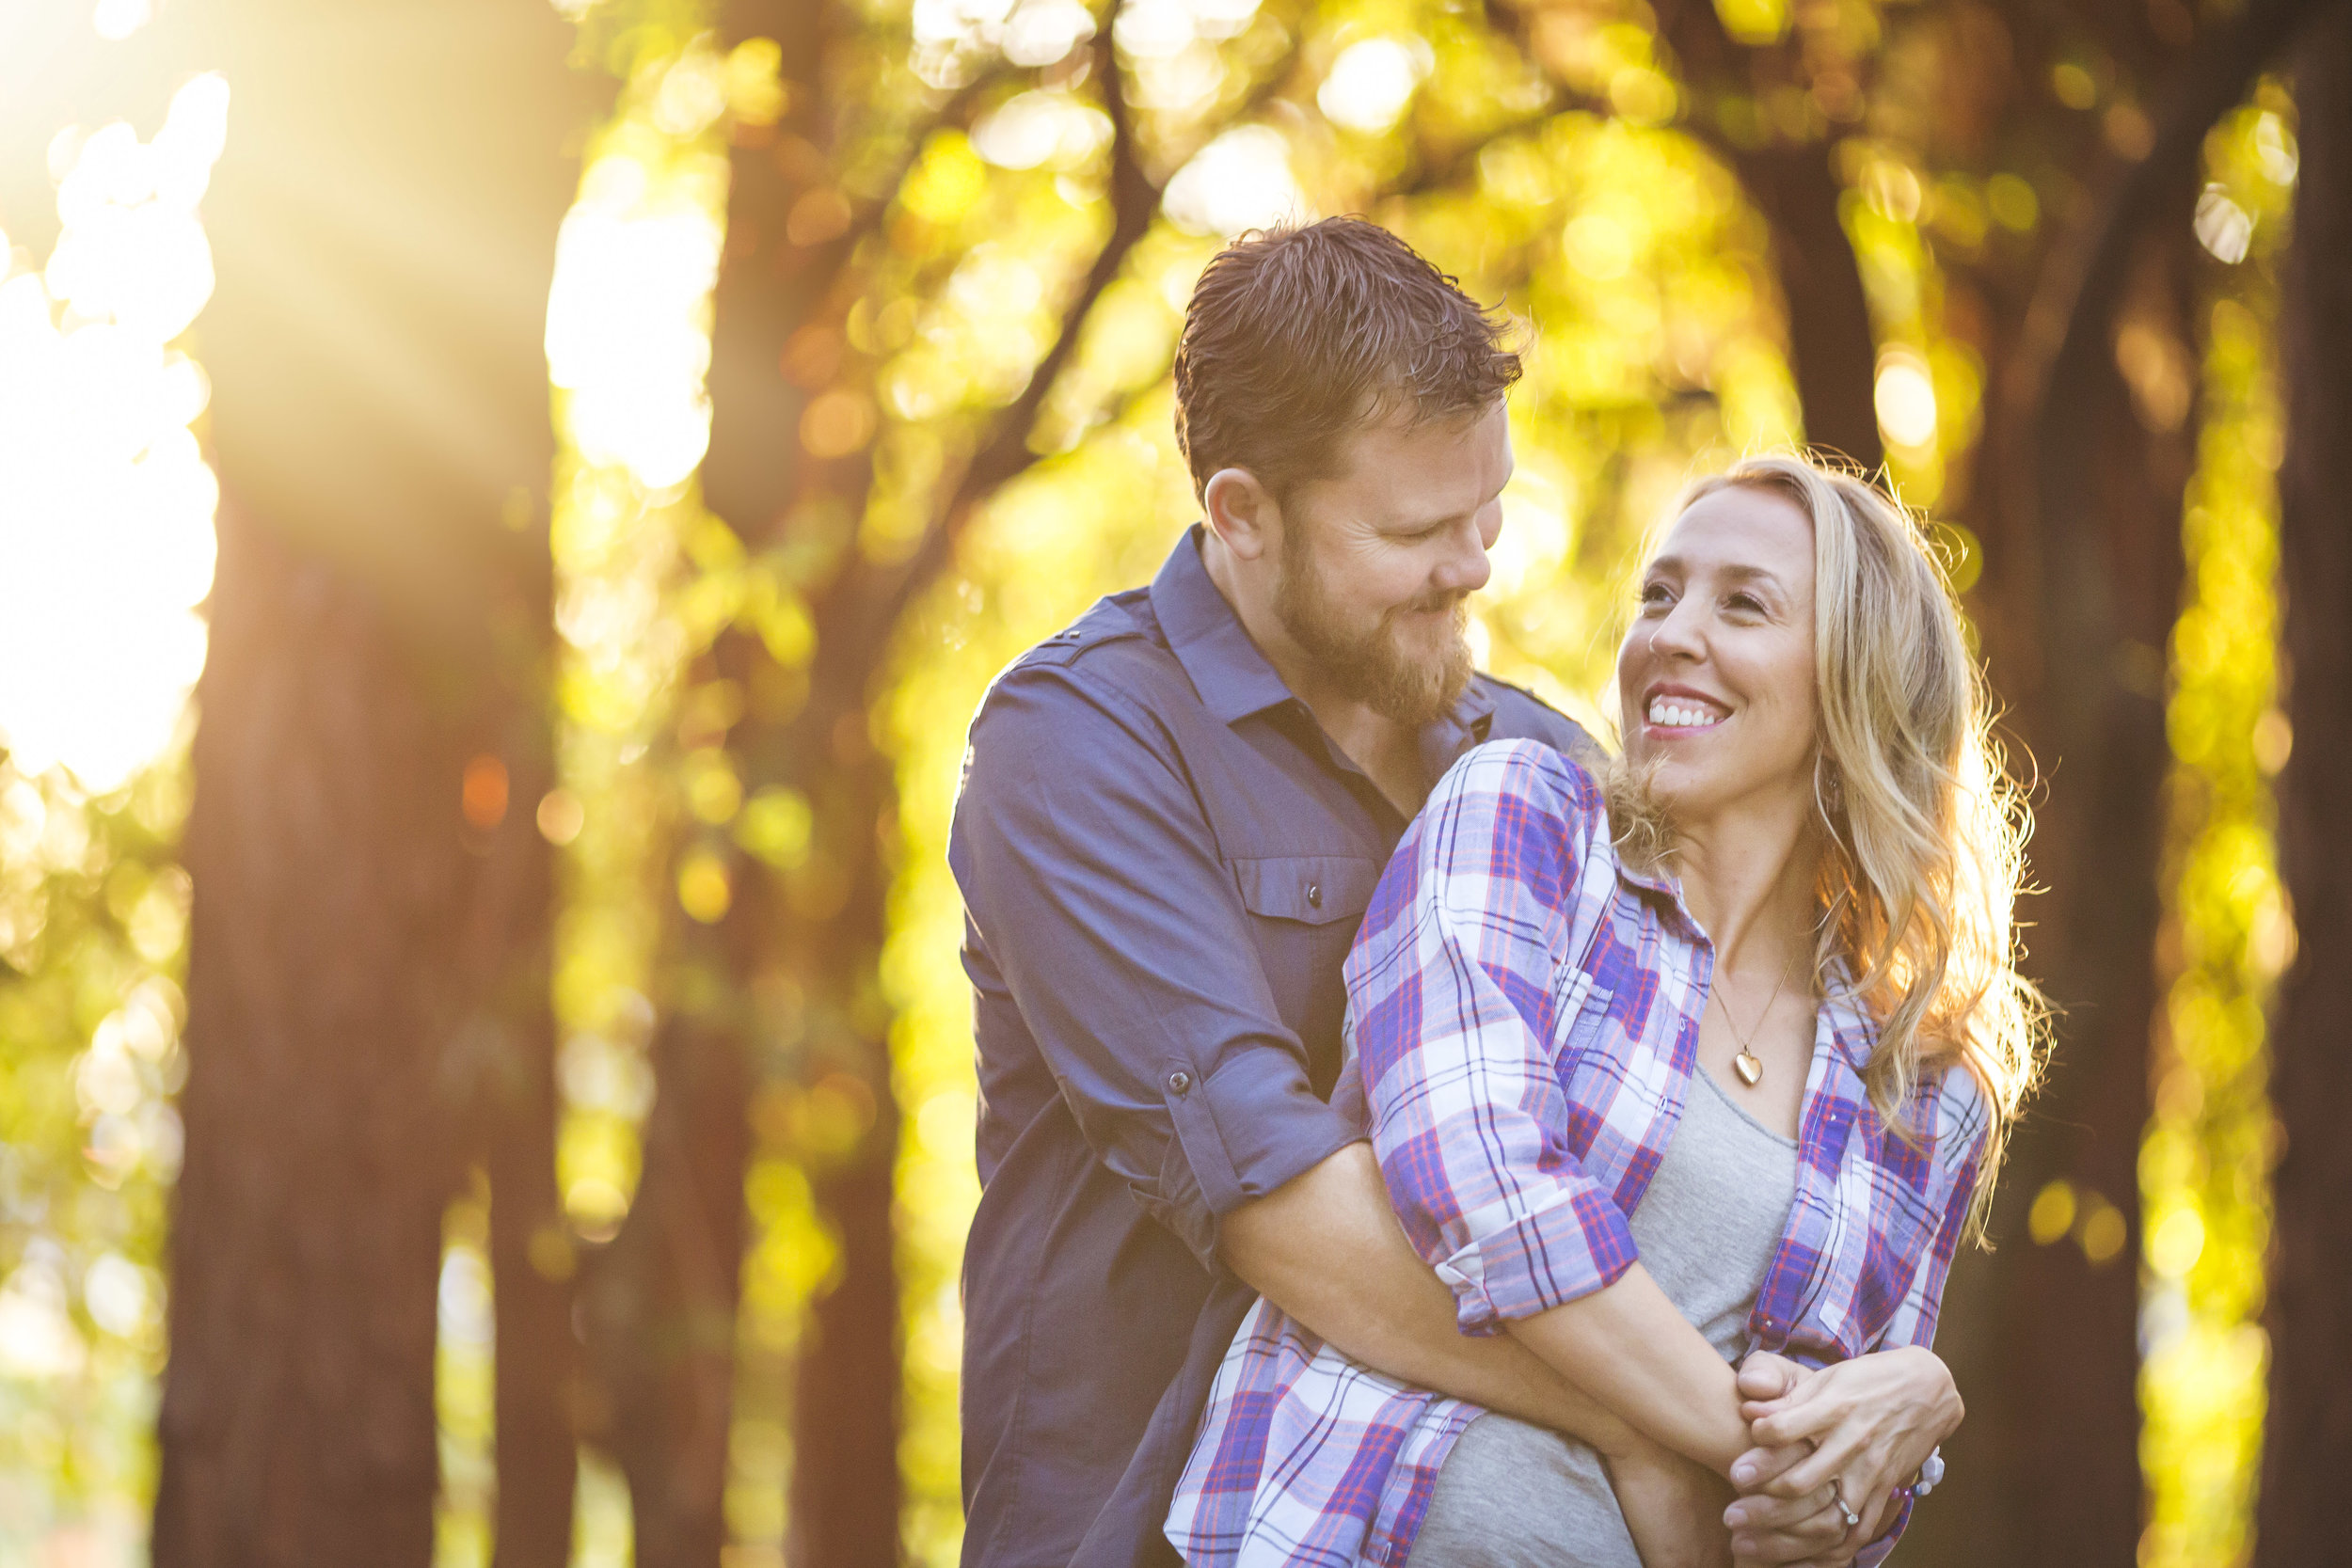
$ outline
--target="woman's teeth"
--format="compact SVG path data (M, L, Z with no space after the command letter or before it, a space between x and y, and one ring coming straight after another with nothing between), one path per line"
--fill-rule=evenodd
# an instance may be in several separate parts
M1716 722L1719 716L1709 711L1695 707L1676 705L1661 699L1652 701L1647 721L1654 725L1676 727L1701 727Z

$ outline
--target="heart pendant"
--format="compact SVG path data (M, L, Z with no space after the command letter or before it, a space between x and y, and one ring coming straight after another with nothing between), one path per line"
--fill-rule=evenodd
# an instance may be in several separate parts
M1762 1063L1751 1053L1743 1050L1733 1059L1735 1070L1745 1085L1752 1087L1759 1084L1763 1069Z

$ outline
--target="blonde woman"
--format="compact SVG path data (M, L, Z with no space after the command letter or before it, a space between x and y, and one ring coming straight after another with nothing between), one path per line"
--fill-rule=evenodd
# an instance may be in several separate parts
M1347 966L1350 1069L1360 1075L1372 1141L1406 1237L1452 1291L1464 1334L1510 1334L1578 1394L1585 1416L1560 1434L1374 1373L1262 1300L1225 1359L1167 1532L1191 1564L1406 1564L1414 1568L1659 1568L1669 1562L1879 1561L1934 1478L1962 1404L1931 1344L1949 1259L1982 1214L2008 1128L2037 1071L2042 1011L2012 962L2023 818L2003 778L1958 610L1912 518L1866 483L1797 455L1769 455L1694 486L1647 562L1616 669L1626 749L1605 778L1534 742L1497 742L1468 752L1433 792L1376 893Z

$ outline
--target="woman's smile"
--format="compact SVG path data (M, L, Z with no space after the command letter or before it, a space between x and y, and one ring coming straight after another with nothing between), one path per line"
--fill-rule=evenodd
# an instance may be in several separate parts
M1648 688L1644 707L1645 722L1649 738L1681 737L1711 732L1732 715L1730 705L1687 687L1669 683L1659 683Z

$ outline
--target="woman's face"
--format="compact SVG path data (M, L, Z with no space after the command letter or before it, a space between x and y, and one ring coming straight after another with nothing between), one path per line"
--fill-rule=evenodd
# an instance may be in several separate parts
M1814 644L1814 547L1810 521L1792 501L1772 493L1731 485L1703 496L1677 520L1640 579L1640 608L1618 654L1618 679L1629 760L1652 769L1652 787L1662 803L1687 825L1737 801L1790 790L1809 799L1818 727Z

